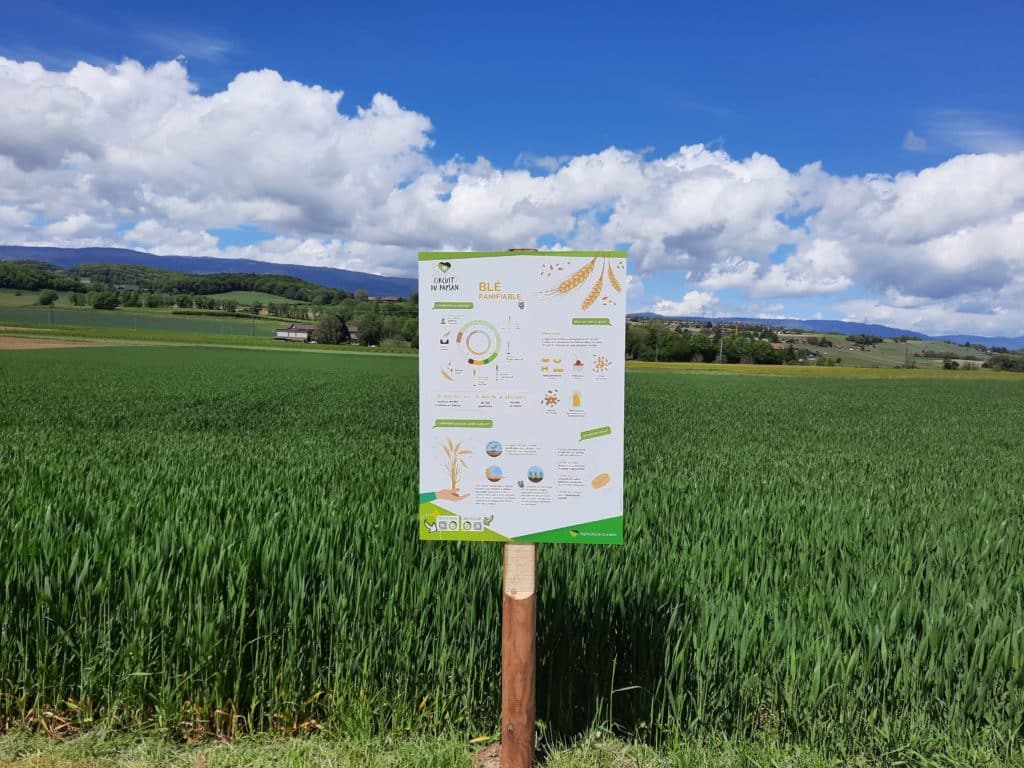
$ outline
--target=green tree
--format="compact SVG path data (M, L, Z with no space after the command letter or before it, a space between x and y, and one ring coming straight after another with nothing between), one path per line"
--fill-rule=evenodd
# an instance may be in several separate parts
M105 291L96 294L92 302L93 309L108 310L114 310L119 306L120 300L116 291Z
M989 360L985 362L983 367L993 368L997 370L1012 371L1020 372L1024 370L1024 354L1019 353L1002 353L993 355Z
M321 317L313 334L313 340L320 344L341 344L346 343L349 339L347 324L343 318L336 314L326 314Z
M59 299L59 295L56 291L47 289L41 292L38 298L38 304L45 306L51 306Z
M853 334L846 337L847 340L855 344L858 344L862 346L872 346L882 343L886 340L882 337L866 334Z
M383 330L383 326L380 317L375 313L369 313L362 316L356 321L359 331L359 344L366 346L375 346L379 344L382 338Z

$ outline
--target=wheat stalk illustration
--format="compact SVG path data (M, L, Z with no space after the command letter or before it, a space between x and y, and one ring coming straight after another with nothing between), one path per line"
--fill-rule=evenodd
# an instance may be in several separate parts
M597 278L588 291L581 305L582 310L588 309L600 298L605 287L605 276L607 275L608 284L618 293L622 293L622 285L615 273L615 264L608 261L608 257L594 256L591 260L573 273L554 288L539 294L542 298L550 298L571 293L589 281L595 272L598 259L602 260L602 268Z
M573 291L589 279L595 268L597 261L596 255L594 258L567 278L555 288L548 291L544 292L545 296L563 295Z
M601 273L597 280L594 284L581 304L581 309L587 309L595 302L600 295L603 289L607 264L606 260L602 267Z
M467 449L462 449L462 442L454 443L449 436L443 448L446 458L444 465L445 470L449 477L452 491L457 492L458 488L458 484L463 474L463 470L468 468L468 463L461 457L472 453Z
M615 274L614 264L609 263L607 273L608 271L608 276L609 282L616 292L621 292L622 288Z

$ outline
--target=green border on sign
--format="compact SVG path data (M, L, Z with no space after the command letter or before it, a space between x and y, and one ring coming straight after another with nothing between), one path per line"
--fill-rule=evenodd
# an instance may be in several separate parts
M623 544L623 516L614 517L577 525L515 537L514 541L519 542L554 543L585 544Z
M542 531L513 538L508 538L486 527L481 531L448 531L442 532L429 530L428 523L433 523L438 516L449 516L460 517L456 511L449 511L431 502L424 502L419 505L419 539L426 541L467 541L508 543L515 542L586 544L597 544L606 545L623 543L623 517L619 516L547 531Z
M476 252L419 252L419 261L500 257L509 256L533 256L551 258L592 258L596 257L628 259L627 251L550 251L528 250L510 250L506 251Z
M483 531L476 532L472 531L442 532L432 531L427 527L427 523L433 524L438 516L455 517L461 517L457 512L447 510L431 502L422 502L419 506L419 536L420 540L473 541L508 542L512 540L485 527Z

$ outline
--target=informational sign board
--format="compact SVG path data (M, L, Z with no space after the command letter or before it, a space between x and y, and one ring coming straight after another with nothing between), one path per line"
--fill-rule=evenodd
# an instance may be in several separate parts
M419 255L420 505L420 539L608 544L623 542L622 522L626 252L426 252Z

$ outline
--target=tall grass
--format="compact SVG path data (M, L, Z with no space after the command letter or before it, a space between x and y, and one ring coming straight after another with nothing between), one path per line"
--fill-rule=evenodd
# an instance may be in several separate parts
M330 727L352 734L416 731L491 732L498 709L499 546L420 543L416 537L416 388L414 360L329 355L275 355L244 351L134 348L0 353L0 710L14 717L47 706L89 716L250 729ZM640 373L627 380L627 543L623 548L541 547L538 714L548 734L568 736L598 721L657 740L693 733L769 734L839 750L897 751L979 739L1004 752L1019 746L1024 715L1024 452L1020 447L1024 393L1016 380L919 380Z

